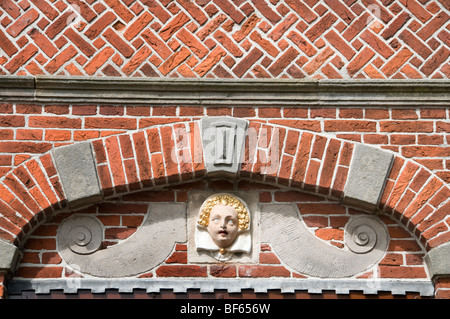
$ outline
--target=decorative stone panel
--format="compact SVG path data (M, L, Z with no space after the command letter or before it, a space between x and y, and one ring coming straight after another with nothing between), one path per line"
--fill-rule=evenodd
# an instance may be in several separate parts
M98 221L91 217L73 217L62 223L58 232L58 249L62 257L71 267L80 272L99 277L127 277L148 271L165 260L171 252L176 242L186 242L186 205L182 203L155 203L150 206L146 219L142 226L131 238L111 247L97 251L103 239L103 233Z
M244 234L238 236L247 236L250 243L250 250L248 253L244 252L238 252L233 254L227 262L240 263L256 263L259 257L258 253L259 247L261 243L259 238L260 234L259 225L260 214L259 195L255 192L241 192L228 193L234 196L238 196L244 200L249 210L250 218L250 229ZM188 261L194 263L217 263L218 261L211 253L202 250L198 250L196 244L196 231L200 208L203 203L209 196L221 194L220 192L204 191L199 191L195 192L191 192L189 196L188 209L188 223L187 227L188 231Z
M365 270L376 264L386 252L389 241L389 236L386 229L377 217L361 215L350 220L346 226L345 239L346 251L326 244L322 242L308 231L300 220L298 211L295 206L288 204L263 204L261 208L262 241L270 243L277 255L291 267L300 273L325 278L349 277Z

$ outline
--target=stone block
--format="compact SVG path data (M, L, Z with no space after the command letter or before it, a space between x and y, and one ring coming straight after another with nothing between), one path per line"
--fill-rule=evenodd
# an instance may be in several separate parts
M2 240L0 240L0 271L13 271L15 267L18 260L19 253L17 247L9 243Z
M350 167L348 178L344 190L344 194L343 203L358 207L372 212L377 206L383 191L387 177L390 171L394 157L393 154L383 150L362 144L356 144Z
M446 277L450 276L450 243L446 243L431 250L427 253L424 259L428 268L431 277L438 276L442 276Z
M90 142L83 142L57 148L52 150L53 157L57 168L66 197L69 203L70 207L75 208L89 203L98 201L102 199L101 190L99 183L92 146Z
M218 173L234 175L239 171L242 159L246 136L246 132L248 124L246 120L228 117L207 117L202 119L200 123L201 129L202 140L204 159L206 166L207 172L210 176Z

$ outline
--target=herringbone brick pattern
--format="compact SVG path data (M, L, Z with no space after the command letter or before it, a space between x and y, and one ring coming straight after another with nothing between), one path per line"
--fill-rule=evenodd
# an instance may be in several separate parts
M448 0L341 0L233 0L36 0L0 0L0 74L33 75L86 75L91 76L213 78L447 78L450 74L450 5Z

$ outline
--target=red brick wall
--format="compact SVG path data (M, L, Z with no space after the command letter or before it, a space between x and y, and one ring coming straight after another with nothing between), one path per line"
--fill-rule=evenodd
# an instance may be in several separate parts
M0 74L37 75L75 75L170 77L265 78L397 78L401 79L446 78L450 74L449 57L449 6L446 0L383 1L327 0L320 1L278 0L231 1L185 0L172 1L134 0L77 1L33 0L27 1L5 0L0 4Z
M435 287L436 291L435 296L436 294L436 298L443 299L450 299L450 279L448 278L438 278L436 281Z
M6 290L4 285L6 281L6 276L5 272L0 272L0 299L3 299L6 295Z
M450 110L446 108L346 108L301 108L295 107L273 108L267 107L255 108L237 107L233 108L175 107L73 105L27 105L8 103L2 103L0 109L0 176L4 175L12 168L34 155L45 153L54 147L79 141L88 140L169 123L188 121L204 116L228 115L249 119L256 119L260 122L285 126L337 137L341 139L375 145L394 151L403 157L412 159L446 182L450 182L450 149L448 145L450 138Z

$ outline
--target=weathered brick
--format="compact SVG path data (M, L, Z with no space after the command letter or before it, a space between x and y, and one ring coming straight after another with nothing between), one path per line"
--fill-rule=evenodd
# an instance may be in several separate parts
M170 19L170 15L159 3L159 1L151 0L141 0L142 3L147 6L148 10L153 13L154 16L158 17L163 23L167 22L168 19Z
M117 35L111 28L108 28L107 30L103 32L103 34L104 38L108 41L121 53L126 57L129 58L133 55L134 51L134 49L127 44L124 40L122 40L121 36Z
M33 44L28 44L28 45L11 59L5 66L5 67L9 72L13 73L15 72L21 67L38 52L38 48Z
M94 47L89 43L82 38L79 34L72 29L67 29L64 33L64 35L70 39L85 55L89 57L93 55L96 51Z
M44 267L20 267L17 271L17 277L30 278L61 278L64 267L50 267L46 266Z
M207 266L187 265L164 265L159 267L156 271L156 275L159 277L207 277Z
M372 59L375 54L370 48L366 47L358 54L354 57L352 61L348 64L347 69L350 75L354 75L365 65Z
M430 58L423 66L420 70L428 76L432 74L443 62L447 60L450 55L450 50L444 47L440 49L435 53Z
M147 42L161 57L161 58L166 59L172 54L172 50L157 36L152 32L147 29L143 31L142 35L143 37Z
M236 65L233 69L233 71L238 77L242 77L247 70L258 60L263 56L263 52L257 48L254 48L251 52L246 55L241 62Z
M60 16L48 26L45 32L45 33L50 39L54 39L63 29L67 27L67 22L73 14L72 12L68 11L66 12Z
M194 68L194 71L201 76L202 76L208 72L211 68L219 62L222 57L226 55L226 53L222 48L218 47L211 51L210 53L205 59Z
M7 36L4 34L2 30L0 30L0 48L7 54L11 57L18 51L17 47L15 46L13 42L9 40Z
M189 20L189 18L185 13L181 12L176 17L172 19L170 23L168 23L161 31L160 29L159 35L163 40L167 41L171 36L185 25Z
M98 19L96 19L94 23L86 30L84 34L89 38L92 40L99 36L102 31L109 25L116 20L116 15L111 12L107 12Z
M252 2L257 10L263 14L272 24L275 24L281 20L281 17L274 11L269 7L265 1L261 0L252 0Z
M339 1L327 0L323 1L335 12L340 16L340 18L348 24L352 21L355 17L351 10L344 4Z
M216 0L215 3L218 6L228 15L237 23L239 24L243 21L245 17L241 12L236 9L233 3L231 3L227 0Z
M400 267L396 266L381 266L379 267L380 271L380 277L383 278L426 278L427 276L424 268L422 267L415 267L409 266L411 267L404 266Z
M18 19L10 26L6 30L11 36L16 37L26 28L30 25L36 20L38 19L39 15L39 14L36 10L32 9L31 9Z
M216 277L220 277L227 278L236 277L237 273L236 271L236 267L233 265L229 265L223 264L225 265L211 265L210 268L210 275Z
M424 132L422 133L429 132L433 132L433 121L380 121L380 131L383 132Z
M31 116L29 119L29 127L56 128L81 128L81 124L82 120L80 119L74 119L65 117L43 116Z
M286 3L294 10L304 19L306 20L306 22L310 23L316 19L317 15L310 9L301 1L297 0L287 0Z
M130 118L125 119L123 118L118 118L96 117L90 117L85 119L85 128L92 128L115 129L127 129L132 130L137 128L136 119Z
M375 132L377 123L373 121L353 120L325 120L324 127L325 131L333 132L342 131L347 131L352 132L356 131L365 132Z
M394 36L399 29L411 18L411 15L406 12L402 12L402 13L398 15L394 21L389 24L389 27L384 30L382 34L381 34L384 39L387 40Z
M206 47L198 40L188 31L185 29L183 29L178 32L177 37L181 41L186 45L187 45L192 52L197 56L201 58L205 57L208 53L209 51L207 47Z
M311 147L313 138L313 135L305 132L301 136L300 142L299 149L296 156L294 169L292 179L295 183L302 183L306 175L306 171L310 154Z
M240 42L246 38L252 31L260 20L256 15L253 15L247 19L239 30L234 33L233 33L232 37L238 42Z
M269 34L268 37L275 41L278 41L293 24L298 21L299 17L294 14L291 14L286 17L282 17L284 18L276 25L275 26Z
M51 20L54 20L58 15L59 14L57 10L52 7L49 3L41 0L31 0L32 3L43 13Z
M214 33L214 38L218 40L223 46L226 50L233 54L233 56L237 57L241 57L243 54L242 50L223 32L219 30Z
M188 0L180 0L179 3L182 7L186 9L193 19L197 21L200 25L202 25L208 20L207 16L203 13L203 11L199 9L197 5L192 2Z
M72 58L77 55L77 51L71 44L69 47L60 53L51 60L45 67L46 70L51 74L53 74L59 70L62 65Z
M10 16L14 18L18 18L20 15L20 7L17 5L11 0L5 0L1 2L0 3L0 7L2 7Z
M298 55L298 51L297 50L293 48L289 48L282 56L269 67L269 72L275 77L279 75Z
M329 32L325 34L325 38L329 41L331 45L335 47L339 52L345 56L347 60L351 60L354 55L355 55L355 51L343 40L341 38L337 33L332 30L329 31Z
M362 32L360 36L362 40L363 40L372 48L386 59L388 59L394 52L385 42L374 34L369 30L365 30L367 31Z
M318 38L337 20L336 16L330 12L324 16L309 29L304 35L312 41L314 41Z
M272 277L289 277L291 272L282 266L248 266L244 265L246 266L239 266L238 271L239 277L267 277L265 278Z
M304 66L303 69L310 75L311 75L317 71L335 52L330 48L326 47L323 51L319 53L316 57Z

